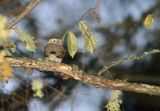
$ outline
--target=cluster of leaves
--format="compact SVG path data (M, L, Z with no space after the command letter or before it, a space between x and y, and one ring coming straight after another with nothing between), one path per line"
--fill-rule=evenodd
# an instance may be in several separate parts
M86 21L80 21L79 24L79 28L81 33L83 37L83 45L85 49L91 53L93 53L97 45L98 41L98 40L95 35L91 30L91 29ZM67 42L68 51L71 57L73 58L76 53L77 53L78 47L78 42L77 38L73 32L68 32L68 34L67 39L68 37Z
M34 96L37 97L42 98L44 95L43 91L42 93L43 86L44 88L43 81L39 79L34 79L32 82L32 89L34 92Z
M12 52L13 50L14 52L14 48L15 48L12 41L6 40L6 36L7 38L11 33L11 31L10 30L5 28L6 25L8 20L7 17L4 16L0 14L0 43L3 44L4 49L0 51L0 55L2 59L4 57L2 56L10 55L10 53L8 49L9 47ZM8 81L8 78L13 77L12 68L10 66L8 61L4 61L0 63L0 80L4 81L4 82ZM13 47L10 48L10 46L11 46Z
M13 48L10 50L13 52L15 51L16 44L15 46L14 43L12 41L8 40L8 38L11 34L11 30L13 30L19 35L20 39L25 45L27 50L33 52L35 52L36 48L35 41L34 41L32 36L23 31L23 30L15 28L13 29L9 29L5 28L7 23L8 23L8 20L6 16L0 14L0 40L3 44L3 45L7 44L9 48ZM13 47L13 45L14 46L14 50Z
M109 110L107 111L120 111L120 104L122 104L122 100L120 99L121 93L121 91L119 90L114 90L112 93L112 95L109 101L105 107Z
M9 38L10 34L11 36L11 31L13 30L19 35L20 39L25 45L27 50L33 52L35 52L36 47L35 42L33 39L33 37L26 33L22 30L16 28L12 29L7 29L6 26L8 22L8 18L5 16L1 14L0 15L0 44L2 48L0 51L0 57L12 56L12 52L13 54L16 50L16 46L15 43L11 40ZM13 76L12 72L12 68L10 67L9 62L5 61L1 63L0 64L0 80L7 81L9 77L12 77Z

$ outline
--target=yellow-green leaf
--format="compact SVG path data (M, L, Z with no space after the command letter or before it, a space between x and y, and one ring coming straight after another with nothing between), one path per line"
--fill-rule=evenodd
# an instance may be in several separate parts
M5 39L11 34L11 30L10 29L6 29L5 27L8 21L8 18L5 16L1 14L0 15L0 40L4 40Z
M11 53L7 50L0 50L0 56L4 57L7 56L11 56Z
M43 81L40 79L34 79L32 82L32 90L35 91L42 90L42 89L44 86Z
M20 40L25 43L26 47L26 49L32 52L35 52L36 48L35 41L34 42L33 37L22 30L20 29L15 29L16 33L20 36Z
M41 98L45 95L44 94L41 90L39 90L35 92L33 96Z
M90 30L88 25L86 21L80 21L79 24L79 28L82 34L82 36L85 36L88 31L89 33L89 29Z
M42 90L44 86L43 81L39 79L34 79L32 82L32 89L34 93L34 96L37 97L42 98L44 96L44 92L43 94Z
M151 28L153 24L154 19L154 15L152 14L148 14L150 15L147 15L144 21L144 26L148 28Z
M77 51L78 47L78 42L76 37L74 33L72 32L68 32L67 43L68 51L70 56L73 58Z
M98 41L98 40L94 34L93 31L92 33L89 27L89 26L86 21L80 21L79 24L79 28L82 34L83 38L83 42L84 48L86 48L89 52L93 53L93 52L95 49L97 45Z
M120 108L121 103L122 104L121 96L122 94L120 90L114 90L112 93L112 95L110 99L105 107L106 107L108 111L121 111Z
M95 49L98 42L97 38L93 35L91 33L88 37L84 37L83 40L83 44L86 49L90 52L93 53L94 49Z

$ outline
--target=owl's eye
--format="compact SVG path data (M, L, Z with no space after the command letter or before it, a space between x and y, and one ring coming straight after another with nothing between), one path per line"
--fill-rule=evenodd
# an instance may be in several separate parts
M51 39L47 42L50 43L56 43L56 39Z
M56 43L56 39L53 39L53 43Z
M62 44L62 41L60 40L57 41L59 42L57 43Z

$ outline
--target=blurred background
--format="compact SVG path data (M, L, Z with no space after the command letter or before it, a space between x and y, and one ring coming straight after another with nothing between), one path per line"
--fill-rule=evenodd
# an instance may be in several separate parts
M95 6L97 0L43 0L28 16L15 26L31 34L38 43L36 53L31 53L26 50L24 44L22 44L15 33L14 31L9 39L14 41L17 47L16 52L12 55L15 57L28 57L34 59L43 59L44 57L43 51L45 46L50 38L58 37L61 38L66 31L73 31L78 38L79 51L73 59L68 56L64 58L63 62L69 64L75 64L88 73L92 73L96 74L104 65L108 65L113 61L132 55L139 55L146 51L154 49L160 49L160 0L101 0L97 11L101 19L100 23L97 23L95 15L92 11L88 13L81 19L87 21L97 37L99 41L97 48L93 54L88 53L82 46L82 38L78 28L78 21L87 10ZM105 106L111 95L112 90L106 90L80 83L71 79L66 81L48 72L33 71L31 75L24 69L14 68L14 71L17 77L9 79L8 83L4 84L1 81L0 86L1 91L0 98L0 111L72 111L106 111ZM159 53L151 56L146 57L142 60L138 61L129 61L110 69L110 73L114 79L119 79L126 80L130 82L145 83L153 85L160 85L160 58ZM123 91L121 107L122 111L160 111L160 97ZM0 0L0 13L6 16L11 20L16 16L21 13L27 4L31 2L31 0ZM45 95L42 99L33 97L30 82L34 78L40 78L48 82L44 89ZM153 24L151 28L144 27L144 19L149 14L154 14L155 16ZM106 77L105 72L102 76Z

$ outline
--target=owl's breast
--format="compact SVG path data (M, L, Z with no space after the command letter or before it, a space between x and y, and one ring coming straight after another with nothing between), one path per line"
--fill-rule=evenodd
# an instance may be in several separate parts
M44 49L44 53L45 57L49 57L50 55L54 55L59 58L63 58L65 56L66 50L62 45L54 44L49 44L45 46Z

